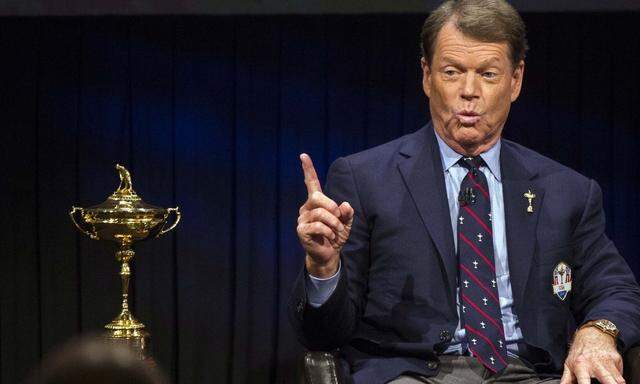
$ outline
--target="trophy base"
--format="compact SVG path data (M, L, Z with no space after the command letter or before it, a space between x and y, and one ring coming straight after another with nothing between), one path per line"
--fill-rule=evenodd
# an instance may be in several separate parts
M128 346L142 360L147 360L150 356L150 334L144 330L145 326L137 320L128 311L124 311L112 321L104 327L108 330L104 335L105 339L110 342Z
M124 332L110 330L104 333L104 337L107 342L126 346L132 350L140 360L146 360L150 358L150 336L148 332L142 331Z

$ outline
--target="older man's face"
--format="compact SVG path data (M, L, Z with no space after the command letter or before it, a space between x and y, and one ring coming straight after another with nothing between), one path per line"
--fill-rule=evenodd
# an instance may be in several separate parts
M464 35L450 22L445 25L438 34L430 67L423 58L423 86L425 93L430 100L430 112L436 130L446 143L460 154L477 155L489 149L499 138L509 112L511 103L516 100L520 92L524 70L524 62L520 62L514 69L511 62L507 43L488 43L475 40Z

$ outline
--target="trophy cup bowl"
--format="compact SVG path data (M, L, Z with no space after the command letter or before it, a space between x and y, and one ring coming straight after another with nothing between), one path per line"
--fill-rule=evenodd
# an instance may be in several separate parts
M143 202L133 189L130 174L127 169L118 164L116 168L120 177L120 184L115 192L103 203L87 208L73 206L69 214L76 227L83 233L95 240L109 240L118 243L120 247L116 254L116 260L121 263L122 297L122 308L120 314L104 327L107 329L106 337L112 341L128 344L138 353L140 358L144 359L148 357L149 333L144 330L145 326L135 318L129 309L128 300L129 283L131 278L131 272L129 264L135 255L132 246L134 242L162 236L176 227L181 217L179 208L161 208ZM173 223L168 226L168 220L173 212L174 218Z

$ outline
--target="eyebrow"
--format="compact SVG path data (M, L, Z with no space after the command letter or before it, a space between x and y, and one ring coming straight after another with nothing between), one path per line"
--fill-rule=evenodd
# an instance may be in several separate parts
M444 66L451 64L458 67L465 67L460 62L455 59L451 57L444 56L440 61L444 62ZM489 66L492 64L500 62L499 58L492 56L492 57L488 59L481 62L478 67L480 68L484 68Z

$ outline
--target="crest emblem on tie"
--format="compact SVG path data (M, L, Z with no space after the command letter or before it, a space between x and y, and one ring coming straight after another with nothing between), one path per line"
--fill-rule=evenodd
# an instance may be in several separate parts
M561 300L564 301L572 288L572 271L570 267L564 262L559 262L556 266L553 271L553 281L552 285L553 289L553 293Z

